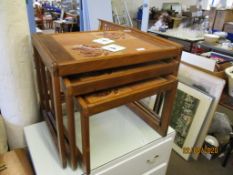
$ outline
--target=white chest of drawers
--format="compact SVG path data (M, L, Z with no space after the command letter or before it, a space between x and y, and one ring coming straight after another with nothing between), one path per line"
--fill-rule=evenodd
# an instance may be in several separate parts
M96 115L96 116L91 117L90 126L91 156L91 174L104 175L165 175L170 155L175 134L174 130L170 128L166 137L162 137L126 107L120 107ZM50 175L54 174L59 175L79 175L83 174L80 168L73 172L70 167L63 169L60 166L58 156L49 131L45 122L42 122L25 128L25 134L33 164L37 175ZM80 135L78 129L79 122L77 113L76 121L77 127L76 135L77 145L80 145Z

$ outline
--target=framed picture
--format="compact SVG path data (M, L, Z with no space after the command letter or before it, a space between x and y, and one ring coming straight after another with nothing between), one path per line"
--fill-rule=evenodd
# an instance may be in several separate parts
M212 103L213 98L198 90L192 87L186 85L182 83L179 83L178 86L176 97L171 116L170 126L176 130L176 135L173 147L173 149L185 159L188 160L193 150L191 149L194 147L195 143L204 121L208 113Z
M203 71L197 69L185 64L180 64L178 75L178 78L180 82L184 82L188 85L199 89L212 97L213 97L213 103L207 116L205 119L203 126L201 129L200 133L195 144L195 147L199 148L203 145L205 138L207 134L213 118L215 112L219 102L223 89L225 85L225 80L209 74ZM192 154L193 159L198 159L199 153L194 153L196 154Z

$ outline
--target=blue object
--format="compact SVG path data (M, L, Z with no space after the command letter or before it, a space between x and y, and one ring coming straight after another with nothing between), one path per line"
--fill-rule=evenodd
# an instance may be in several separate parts
M227 39L229 39L232 43L233 41L233 33L228 33Z
M137 20L142 20L143 12L143 7L142 6L138 8L137 15Z
M28 20L30 31L31 34L36 33L36 27L34 14L33 5L32 1L26 1L27 5L26 3L27 7L27 12Z
M52 5L51 5L47 3L43 3L42 6L45 10L49 11L53 11L59 13L61 13L61 9Z
M225 38L231 41L232 43L233 41L233 33L228 33L227 37ZM212 32L212 33L216 32L220 32L222 31L218 30L213 29Z
M79 18L80 24L79 23L80 28L80 31L84 31L84 26L83 15L84 17L83 13L83 9L82 0L80 0L80 5L79 3L80 7L80 11L79 16L80 14L80 20Z

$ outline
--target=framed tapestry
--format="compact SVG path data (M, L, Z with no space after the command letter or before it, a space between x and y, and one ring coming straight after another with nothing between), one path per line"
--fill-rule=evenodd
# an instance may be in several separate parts
M225 85L225 80L215 76L211 75L210 74L192 67L188 65L184 64L181 63L179 68L178 77L179 81L196 88L199 89L212 97L213 97L213 103L207 116L205 119L204 123L197 140L195 144L195 147L200 148L198 147L202 147L205 138L207 134L213 118L215 112L219 102L223 89ZM197 160L199 155L198 153L193 153L191 157Z
M193 150L195 143L200 131L206 116L207 116L213 100L213 98L198 90L179 82L178 86L175 103L174 102L173 110L171 115L171 119L170 126L176 130L176 135L175 140L173 145L173 149L185 159L188 160L192 152L197 150Z

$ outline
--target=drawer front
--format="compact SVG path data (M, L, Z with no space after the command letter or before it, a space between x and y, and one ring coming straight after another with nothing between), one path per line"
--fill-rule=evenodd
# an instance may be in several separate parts
M155 168L148 171L142 174L145 175L165 175L166 173L167 167L167 163L162 163L164 164L161 164L155 167Z
M153 170L152 173L156 171L156 167L161 164L164 163L168 162L170 155L173 142L173 138L171 137L165 140L146 149L141 151L136 154L132 154L131 156L126 158L122 158L118 163L114 163L108 166L102 167L102 171L93 171L92 175L93 174L100 175L127 175L131 174L136 175L141 175L146 172L146 173L151 171L149 170Z

